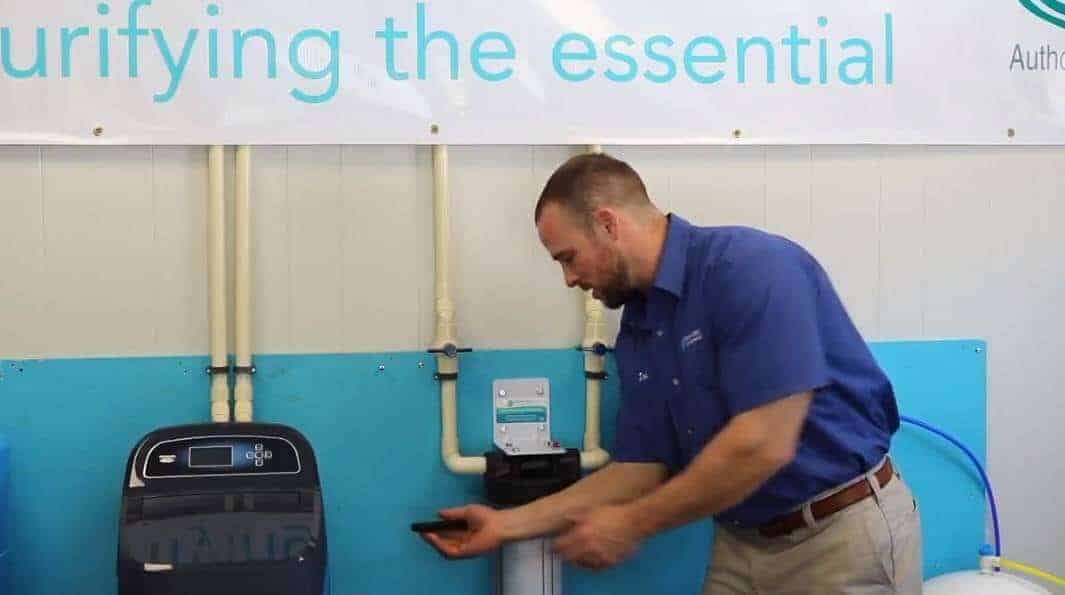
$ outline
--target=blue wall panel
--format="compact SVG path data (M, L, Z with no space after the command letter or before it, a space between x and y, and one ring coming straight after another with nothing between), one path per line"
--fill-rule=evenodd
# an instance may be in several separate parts
M332 593L339 595L445 593L475 595L491 593L493 565L487 559L446 562L408 530L410 521L433 518L438 508L482 500L480 478L450 476L439 457L439 398L433 357L419 353L260 356L256 360L256 419L290 425L306 434L317 452L324 484L330 547ZM117 517L125 459L138 438L155 427L209 420L206 357L0 361L0 431L11 444L11 578L14 595L115 592L114 563ZM895 383L902 412L944 426L984 457L986 437L986 356L984 344L973 340L872 344L873 351ZM966 460L938 438L905 426L896 438L893 453L920 500L924 519L926 572L930 575L973 566L983 535L984 506L980 487ZM464 454L481 454L491 447L491 383L494 378L548 377L552 386L554 435L568 446L580 446L584 421L583 355L571 350L476 352L462 355L459 385L460 442ZM595 575L566 567L566 593L697 593L706 567L711 531L706 521L655 537L630 563ZM612 377L604 389L603 428L605 444L612 445L618 386Z

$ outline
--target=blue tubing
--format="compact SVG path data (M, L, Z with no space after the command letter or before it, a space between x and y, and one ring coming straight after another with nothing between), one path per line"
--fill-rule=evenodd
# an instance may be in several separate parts
M900 416L901 420L929 431L951 442L965 453L976 467L983 482L990 505L995 543L995 555L1001 557L1001 537L996 503L990 481L983 467L974 453L957 439L945 432L923 421L907 416Z

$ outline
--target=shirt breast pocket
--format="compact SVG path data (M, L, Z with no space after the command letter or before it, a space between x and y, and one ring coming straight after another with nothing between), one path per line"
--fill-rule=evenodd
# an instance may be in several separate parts
M632 402L636 403L644 401L657 393L651 388L659 379L653 378L649 366L651 355L646 341L641 337L634 337L627 334L620 334L615 344L615 352L617 367L622 389L622 399L627 402Z
M716 392L718 387L718 378L716 362L716 356L705 342L699 342L683 352L681 357L682 369L687 381L701 391Z

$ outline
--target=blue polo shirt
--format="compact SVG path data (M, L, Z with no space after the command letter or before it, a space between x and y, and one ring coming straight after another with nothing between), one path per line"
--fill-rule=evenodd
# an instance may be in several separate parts
M670 215L666 242L652 288L625 304L615 352L622 390L613 457L620 462L662 462L674 473L683 469L737 415L784 397L811 390L814 394L795 459L739 505L716 516L719 521L754 527L792 510L810 498L869 470L885 456L899 420L893 389L849 317L823 268L806 250L784 238L745 227L695 227L676 215Z

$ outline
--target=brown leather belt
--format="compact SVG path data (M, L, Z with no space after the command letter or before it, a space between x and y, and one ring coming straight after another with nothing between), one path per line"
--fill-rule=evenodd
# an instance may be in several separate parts
M873 494L872 487L868 481L863 480L814 502L810 505L814 519L819 520L842 510L869 497ZM780 537L807 526L801 509L776 519L758 528L759 533L765 537L771 538ZM891 462L888 458L880 469L876 472L875 477L881 488L887 485L895 474Z

